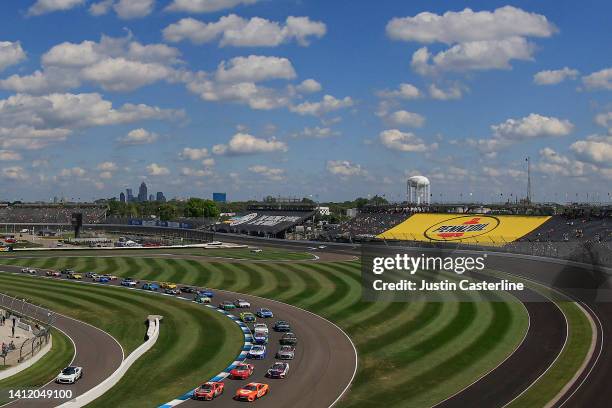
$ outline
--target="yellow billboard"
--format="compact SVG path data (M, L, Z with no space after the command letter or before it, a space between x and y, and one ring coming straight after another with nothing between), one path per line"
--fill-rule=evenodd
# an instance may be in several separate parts
M379 235L377 238L399 240L412 240L434 242L453 242L493 244L501 244L514 241L528 234L538 228L550 218L549 216L520 216L502 215L498 216L473 214L414 214L405 221Z

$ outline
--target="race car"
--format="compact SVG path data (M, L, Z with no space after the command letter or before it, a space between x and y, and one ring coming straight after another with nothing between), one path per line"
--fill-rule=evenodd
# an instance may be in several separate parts
M233 303L228 301L224 301L219 304L218 308L226 311L235 309L236 307Z
M269 332L269 330L266 324L264 323L256 323L254 326L253 332L258 332L260 331L265 333L266 334L270 333Z
M243 322L246 323L254 323L256 320L256 318L254 314L249 312L242 312L244 313L240 313L240 317Z
M280 332L290 332L291 330L291 328L288 322L281 320L275 322L274 327L273 327L275 331Z
M73 274L69 274L68 277L69 279L82 280L82 275L78 273L71 273Z
M295 347L290 345L285 345L280 347L276 354L276 358L280 360L293 360L295 356Z
M205 400L209 401L215 398L223 393L224 389L224 383L220 382L208 382L203 384L194 390L192 398L198 400Z
M73 384L83 376L83 368L76 366L68 366L61 371L55 380L56 383L65 384Z
M264 359L266 356L266 346L264 345L256 345L252 346L247 355L248 359Z
M61 273L57 271L47 271L45 272L46 276L53 277L60 277L61 275Z
M160 288L158 284L154 283L144 283L141 288L145 290L153 291L157 291Z
M256 313L257 317L264 318L272 318L273 316L273 314L271 310L267 308L259 308Z
M182 286L181 288L180 286L180 291L184 293L196 293L196 288L188 286Z
M177 295L181 294L180 290L176 288L172 289L173 288L169 288L165 289L164 293L172 295Z
M264 331L258 331L253 334L253 337L255 344L267 344L268 342L268 334L263 332Z
M238 308L250 308L251 304L247 301L243 299L238 299L234 301L235 306Z
M92 279L96 282L105 283L106 283L110 281L110 280L107 276L103 275L97 275L97 276Z
M85 275L86 278L94 279L94 278L99 275L98 274L94 272L86 272Z
M71 274L75 272L74 270L69 268L65 268L65 269L60 270L61 274Z
M194 301L198 303L206 304L210 304L211 302L211 298L197 294L194 297Z
M273 378L286 378L287 375L289 370L289 364L285 362L276 362L267 370L266 377Z
M164 289L176 289L177 287L177 285L173 283L167 282L161 282L160 285L161 288Z
M257 383L253 382L237 390L234 399L239 400L245 401L252 402L257 399L262 397L269 393L269 384Z
M106 274L104 275L102 275L106 277L110 280L116 280L119 278L116 275Z
M251 252L254 253L259 253L263 252L263 250L258 248L254 248L256 249L252 249Z
M139 282L133 279L134 278L127 277L122 280L121 285L127 287L136 287L138 283Z
M21 271L22 273L35 274L37 273L37 270L33 268L25 267L27 268L22 268Z
M283 335L279 341L281 345L296 345L298 341L298 340L294 333L289 332L284 334Z
M197 292L199 294L203 296L210 297L208 298L213 298L214 296L214 292L208 289L204 289Z
M234 368L230 371L230 377L233 379L238 379L243 380L248 378L253 374L255 366L251 364L241 363Z

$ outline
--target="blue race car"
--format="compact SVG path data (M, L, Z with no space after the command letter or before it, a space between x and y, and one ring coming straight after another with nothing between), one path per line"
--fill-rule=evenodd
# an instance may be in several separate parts
M255 344L259 344L264 345L268 343L268 334L262 331L256 331L253 336L254 342Z
M272 312L270 309L266 308L259 308L256 313L257 317L264 318L272 318L274 317Z
M154 283L146 283L142 285L142 289L152 291L158 291L160 288L158 284Z
M266 356L266 347L263 345L253 345L247 355L248 359L264 359Z
M205 289L196 292L199 296L211 298L214 297L214 293L210 290L209 289Z

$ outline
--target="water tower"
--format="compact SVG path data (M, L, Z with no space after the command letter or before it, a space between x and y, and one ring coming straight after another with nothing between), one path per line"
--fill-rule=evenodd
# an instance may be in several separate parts
M429 204L431 195L430 190L430 183L429 179L423 176L413 176L408 178L407 183L407 200L409 203L422 204Z

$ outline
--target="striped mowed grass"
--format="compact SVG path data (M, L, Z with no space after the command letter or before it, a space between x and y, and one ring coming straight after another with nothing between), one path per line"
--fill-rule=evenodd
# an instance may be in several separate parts
M361 297L360 265L356 262L316 263L312 262L254 263L201 262L191 259L133 257L61 257L18 259L1 259L3 263L55 269L69 267L81 272L92 271L149 280L168 281L248 293L278 300L304 308L329 319L343 328L355 343L359 354L359 369L351 390L341 402L341 407L402 406L429 406L453 394L494 367L515 349L522 339L527 328L528 318L524 307L516 301L500 302L364 302Z
M240 351L243 343L242 334L237 325L224 316L200 305L163 296L127 290L115 287L105 287L26 276L0 274L0 291L29 300L55 311L91 324L107 332L117 339L124 349L126 356L143 342L146 331L146 319L149 314L164 315L159 337L154 347L133 365L127 374L113 390L88 406L97 407L119 406L124 407L141 407L164 403L205 381L224 369Z

